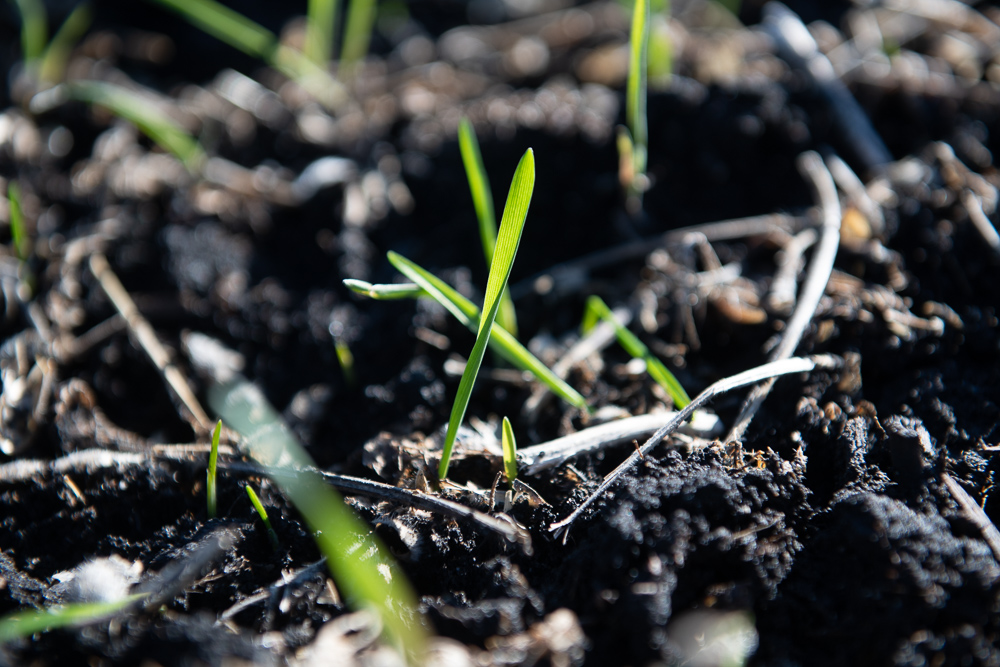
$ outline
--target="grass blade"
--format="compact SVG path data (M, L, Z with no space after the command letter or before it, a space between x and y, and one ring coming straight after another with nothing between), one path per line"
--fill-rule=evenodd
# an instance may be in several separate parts
M497 238L497 230L494 204L487 174L482 160L481 153L474 129L468 119L463 117L460 122L458 134L459 145L479 225L480 236L487 264L491 265ZM516 312L509 292L506 288L503 294L501 307L497 315L497 320L503 328L516 337L518 333L517 329Z
M220 419L216 425L213 431L211 443L211 448L207 472L207 482L206 486L207 494L207 511L209 518L215 518L217 515L217 469L218 451L222 422Z
M458 428L464 418L477 374L481 365L500 303L500 296L508 281L525 222L533 190L535 175L533 152L529 148L520 161L513 178L503 216L488 279L483 309L484 314L480 319L476 341L462 376L446 433L439 471L439 478L446 478L451 454Z
M188 170L193 173L199 170L206 158L205 152L197 141L193 138L178 124L148 100L126 88L102 81L87 81L68 84L66 90L69 96L80 101L104 107L114 114L131 122L160 146L180 159Z
M8 183L8 197L10 216L10 226L13 246L16 256L23 262L28 259L30 251L30 241L27 235L21 203L20 188L16 182L12 181Z
M47 14L43 0L14 0L22 21L21 36L21 42L22 54L25 64L28 65L42 56L48 39Z
M616 336L619 342L626 351L635 358L641 358L646 364L647 372L669 395L678 409L682 409L692 401L677 379L665 366L636 336L619 322L610 309L600 297L592 296L587 299L583 328L585 332L594 325L598 317L611 324L615 329Z
M502 444L504 468L507 479L509 483L513 483L517 476L517 453L516 442L510 421L505 415L502 424Z
M406 290L407 297L428 296L433 298L455 316L461 323L474 332L478 332L481 313L478 307L438 277L403 256L390 252L388 257L393 266L417 284L413 285L372 285L364 283L368 288L352 287L358 293L369 295L377 294L376 299L395 299ZM585 398L555 374L503 328L495 322L488 343L495 352L514 367L530 372L552 391L570 404L582 410L589 412ZM382 288L392 288L384 294ZM362 281L349 281L356 284Z
M270 31L239 13L213 0L152 0L171 9L181 15L188 21L203 31L249 55L264 59L269 59L277 44L276 36Z
M143 593L127 596L117 600L97 602L77 603L56 607L50 609L15 612L0 619L0 644L22 637L26 637L39 632L70 626L84 625L101 621L148 595Z
M251 486L248 483L245 487L247 494L256 512L264 524L268 534L272 546L276 551L280 547L277 535L272 526L265 508L257 495Z
M307 23L304 50L305 55L313 62L319 66L325 68L332 58L334 37L336 33L336 23L339 6L339 0L309 0L307 12Z
M211 386L208 395L209 403L230 428L244 436L250 456L268 469L268 473L304 518L328 564L334 579L354 605L370 606L379 615L389 635L399 643L411 662L417 663L425 653L426 631L419 618L414 592L399 574L388 579L378 570L390 562L387 550L343 501L339 494L326 483L305 451L257 387L241 377L227 383ZM374 557L366 556L374 550Z
M643 177L646 171L648 138L647 129L647 67L649 32L648 28L650 17L649 0L635 0L633 10L630 38L629 59L629 70L626 91L626 118L632 141L633 178L630 196L638 198L642 193L636 188L636 179Z
M42 81L55 84L63 79L72 50L89 28L93 17L89 3L82 2L73 9L54 36L42 55L39 76Z
M351 0L348 10L341 59L342 65L349 66L363 58L367 54L375 19L376 11L375 0Z

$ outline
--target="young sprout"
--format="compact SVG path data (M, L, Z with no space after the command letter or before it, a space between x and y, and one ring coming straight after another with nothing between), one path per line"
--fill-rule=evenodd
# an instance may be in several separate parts
M349 67L365 56L368 51L376 13L376 5L375 0L351 0L348 10L341 59L343 65Z
M516 443L511 424L508 418L505 416L502 423L502 440L503 458L505 474L509 483L513 483L517 476Z
M26 65L31 65L41 58L48 40L48 21L45 6L43 0L13 0L22 19L21 40L22 56Z
M626 89L626 120L629 132L620 131L618 142L623 161L628 155L631 163L630 168L624 168L621 173L622 183L626 189L627 207L632 214L638 213L641 206L642 193L646 186L647 146L648 141L647 134L646 102L647 94L647 64L649 33L649 0L635 0L630 34L629 61L629 70Z
M388 259L398 270L417 284L373 285L364 281L349 279L343 282L357 294L379 300L392 300L402 298L430 297L436 300L470 330L478 332L481 313L478 307L438 277L406 258L393 252L388 252ZM488 345L502 358L513 366L531 373L557 395L572 405L586 412L590 411L585 398L555 374L522 345L508 332L494 322Z
M635 358L641 359L645 362L648 374L669 394L677 409L682 409L692 401L674 375L649 350L634 334L618 322L611 310L600 297L593 295L587 299L583 321L581 327L584 332L588 331L596 324L599 319L603 319L614 327L617 339L624 349Z
M148 593L138 593L117 600L73 603L45 609L14 612L0 619L0 645L22 637L29 637L36 633L65 627L86 625L108 619L119 611L148 596Z
M353 387L356 383L356 377L354 369L354 357L346 341L339 338L335 340L335 352L345 380L348 385Z
M479 225L480 236L487 265L491 265L497 238L497 230L494 205L489 182L474 129L468 119L464 117L460 121L458 133L459 145ZM513 336L517 337L517 325L515 308L508 289L504 289L501 305L497 315L497 322Z
M306 56L319 67L326 67L332 58L334 37L336 33L336 24L339 7L339 0L309 0L308 5L305 43L303 49Z
M62 80L73 48L86 32L92 21L92 13L89 3L81 2L72 11L60 27L42 54L39 72L39 79L43 82L53 84Z
M30 252L30 241L27 236L23 214L20 202L20 189L16 182L12 181L8 185L8 197L10 213L10 224L13 248L17 257L23 262L28 259Z
M515 172L510 189L488 278L487 288L477 334L477 338L462 376L446 433L439 471L439 479L446 478L458 428L464 418L475 380L481 365L500 303L500 296L507 283L520 241L534 187L535 173L533 153L530 147L521 159Z
M218 452L222 423L219 419L213 431L211 443L211 449L207 472L207 482L206 486L207 494L207 510L209 518L215 518L217 515L217 492L216 479Z
M266 510L257 495L249 483L245 487L247 494L256 512L266 527L272 547L277 551L279 547L279 543L277 535L273 528L268 516Z

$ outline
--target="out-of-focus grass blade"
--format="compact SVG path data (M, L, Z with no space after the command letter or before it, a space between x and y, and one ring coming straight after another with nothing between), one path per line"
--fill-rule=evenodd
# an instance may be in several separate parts
M367 54L376 15L376 5L375 0L351 0L348 10L346 22L343 47L341 51L341 61L343 65L348 66L360 60Z
M60 27L42 55L39 76L42 81L56 83L62 80L73 48L85 34L92 21L92 13L89 3L83 2L76 6Z
M515 439L511 424L508 418L505 416L502 423L502 444L504 468L507 479L509 483L513 483L517 476L517 461L516 456L517 452Z
M648 0L635 0L630 35L630 53L626 95L626 117L633 145L634 175L639 176L645 174L647 157L647 74L648 28L650 12Z
M446 433L439 471L439 479L446 478L457 431L464 417L475 381L485 352L500 303L500 296L508 281L525 222L533 190L535 174L533 153L530 147L520 161L514 175L507 199L491 266L476 341L462 376Z
M403 256L390 252L388 257L393 266L417 284L413 285L373 285L359 281L344 281L356 284L350 286L357 293L379 299L395 299L405 292L408 299L426 295L435 299L458 319L461 323L474 332L478 332L481 313L478 307L438 277ZM495 321L488 344L494 351L514 367L530 372L553 392L572 405L589 413L585 398L556 375ZM392 288L387 292L383 293L383 288Z
M12 181L8 184L8 198L10 214L10 223L12 242L16 256L23 262L27 260L30 252L30 242L27 236L21 203L20 188L16 182Z
M45 631L69 626L82 625L103 620L146 596L148 594L136 594L112 601L87 603L76 603L48 609L15 612L0 619L0 644L22 637Z
M270 476L299 511L311 530L337 584L353 605L368 606L378 613L389 635L398 642L411 662L420 665L426 648L427 633L417 611L416 597L400 572L386 578L378 568L392 562L384 546L354 514L334 489L327 485L315 468L312 460L257 387L241 376L230 381L210 386L207 401L228 426L245 437L250 456L267 469Z
M400 284L382 284L374 285L365 281L354 279L344 279L344 284L356 294L377 300L396 300L417 298L426 294L420 286L412 283Z
M646 363L647 371L654 380L663 387L673 401L676 408L682 409L692 401L688 395L674 375L649 350L633 333L619 323L603 300L595 295L588 298L584 318L584 331L588 330L595 324L598 317L611 324L615 329L617 339L624 349L635 358L640 358Z
M22 21L21 36L21 42L22 56L26 65L31 63L41 57L44 51L48 38L47 14L43 0L14 0Z
M339 7L339 0L309 0L307 12L307 22L304 52L309 59L320 67L326 67L332 58L334 38Z
M215 518L217 514L217 469L218 451L221 432L222 421L219 419L212 433L210 454L207 472L207 483L206 487L207 495L207 511L209 518Z
M264 524L268 534L272 547L277 551L280 545L277 535L270 521L266 510L256 493L248 483L245 487L246 492L257 514Z
M481 240L487 265L492 263L497 234L494 204L488 178L482 159L479 144L473 128L468 119L463 117L460 122L458 134L459 145L478 221ZM504 289L500 310L497 315L497 320L503 328L516 337L518 333L515 308L508 289Z
M264 59L269 59L277 44L276 36L270 31L239 13L213 0L152 0L179 13L188 21L205 32L249 55Z
M66 84L65 90L69 97L106 108L114 114L131 122L163 148L181 160L190 172L197 172L205 161L205 153L198 142L187 133L184 129L153 104L136 93L117 85L100 81L85 81Z

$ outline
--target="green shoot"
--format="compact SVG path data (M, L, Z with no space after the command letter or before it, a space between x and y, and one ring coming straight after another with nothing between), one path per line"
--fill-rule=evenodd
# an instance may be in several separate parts
M598 319L602 319L614 327L617 339L624 349L635 358L642 359L646 364L647 372L667 393L673 401L676 408L681 410L692 401L675 376L649 350L636 336L619 322L604 301L595 295L588 298L586 305L582 328L586 332L595 325Z
M430 297L435 299L464 325L474 332L478 332L481 313L478 307L436 276L401 255L390 251L388 258L395 268L419 284L373 285L367 282L349 279L343 282L355 293L378 300L394 300L402 298ZM491 348L502 358L515 367L531 373L551 390L570 404L582 410L590 412L585 399L526 349L506 330L494 323L489 341Z
M98 81L86 81L65 84L65 92L74 99L106 108L112 113L134 124L161 147L181 160L189 172L196 173L205 162L206 156L200 144L179 125L151 102L126 88L110 83ZM49 97L56 89L37 96L32 103L32 109L36 111L44 109L47 102L52 99L58 99L58 95Z
M446 479L452 450L459 426L464 418L475 380L482 362L500 303L500 296L508 281L527 215L534 186L535 174L533 151L529 148L520 161L514 175L510 189L489 274L486 293L476 341L462 376L446 434L439 471L439 479Z
M43 0L13 0L22 19L21 40L22 53L25 64L30 66L42 57L48 38L48 20Z
M516 443L513 431L509 419L505 416L502 423L502 442L504 469L508 482L513 483L517 476Z
M36 633L69 626L78 626L103 621L148 594L135 594L118 600L70 604L53 607L49 609L14 612L0 619L0 644L6 643L18 638L30 636Z
M281 45L274 33L227 7L213 0L151 0L172 9L198 28L249 55L260 58L297 83L327 107L336 109L342 102L345 94L342 86L328 74L325 68L318 65L303 53Z
M325 68L332 58L334 37L336 33L336 24L339 7L339 0L309 0L307 12L307 23L304 50L305 55L318 66Z
M272 547L277 551L279 548L279 543L277 535L273 528L266 511L263 505L251 486L248 483L245 487L247 494L256 512L266 527Z
M62 80L73 48L82 37L89 27L92 21L92 13L88 3L82 2L76 6L56 33L42 54L39 75L41 82L55 83Z
M209 518L215 518L217 515L217 491L216 480L218 453L222 422L220 419L213 430L211 445L211 449L207 472L207 510Z
M345 380L348 385L353 387L356 383L356 378L354 370L354 357L347 343L340 338L335 341L335 352Z
M626 119L631 139L632 167L631 181L628 185L628 207L636 214L641 204L641 195L644 184L647 161L647 146L648 142L646 110L647 86L647 66L649 31L648 27L650 13L648 0L635 0L630 34L629 67L626 90Z
M30 241L27 236L22 208L20 201L20 189L16 182L12 181L8 185L8 196L10 215L10 224L13 248L17 257L23 262L28 259L30 252Z
M376 5L375 0L351 0L348 11L341 57L342 65L349 66L357 62L367 54L376 15Z
M209 388L208 402L227 425L244 437L250 457L267 468L269 475L298 510L311 530L337 584L354 606L367 606L378 613L388 634L398 643L409 660L418 664L424 654L427 639L425 628L419 620L415 595L400 573L389 570L391 577L382 573L391 561L384 546L354 514L336 491L327 485L309 456L258 389L242 377Z
M487 175L474 129L468 119L463 117L460 122L458 133L459 145L479 225L480 236L487 264L491 265L497 237L497 230L494 204ZM508 289L504 289L501 306L496 319L503 328L516 337L518 333L515 308Z

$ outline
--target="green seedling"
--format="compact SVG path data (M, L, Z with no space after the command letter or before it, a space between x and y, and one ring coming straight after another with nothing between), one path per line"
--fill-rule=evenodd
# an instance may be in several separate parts
M219 442L221 433L222 421L219 419L213 431L211 443L211 449L207 472L207 481L206 485L207 495L207 511L210 519L217 517L217 492L216 479Z
M266 510L255 492L248 483L245 487L247 494L256 512L266 527L271 544L273 549L277 551L279 547L279 543L277 535L273 528L268 516Z
M20 189L16 182L12 181L8 184L8 196L10 216L10 223L12 242L16 256L23 262L27 260L30 254L30 240L27 235L21 203Z
M142 593L125 597L119 600L70 604L53 607L48 609L14 612L0 619L0 644L6 643L18 638L31 636L36 633L66 627L87 625L105 620L149 594Z
M338 338L335 342L335 352L345 380L349 386L356 386L356 377L354 369L354 357L347 343Z
M21 46L23 58L26 64L34 63L41 58L48 40L48 23L47 14L44 4L41 0L13 0L20 14L22 23L21 30Z
M51 41L48 43L48 18L44 3L38 0L13 0L22 18L21 42L23 59L29 74L39 82L54 83L62 79L72 48L86 31L91 22L91 12L88 3L79 3L66 19Z
M357 294L378 300L394 300L405 298L429 297L435 299L471 331L478 332L481 312L478 307L438 277L403 256L390 252L387 257L394 267L417 284L373 285L367 282L350 279L344 281L345 285ZM555 374L523 346L508 332L494 322L489 342L490 347L502 358L516 368L532 373L537 379L568 403L584 411L589 412L586 399Z
M508 418L505 416L502 423L502 441L503 459L505 474L509 483L513 483L517 476L516 443L511 424Z
M127 88L103 81L84 81L64 84L35 96L31 104L31 110L37 113L47 111L69 98L102 107L133 124L162 148L176 156L191 173L197 173L206 161L206 155L201 145L178 124L147 99Z
M421 622L414 593L399 571L390 569L392 576L382 574L391 566L391 559L385 547L354 514L335 490L328 486L307 453L260 391L243 377L237 377L223 383L210 386L207 401L227 425L245 439L248 455L262 466L296 508L309 526L335 580L352 605L368 607L380 616L387 633L400 647L411 663L420 664L426 648L427 630Z
M321 67L325 67L333 57L333 45L336 32L336 24L339 7L339 0L308 0L306 34L304 48L304 53L312 62Z
M649 33L649 0L635 0L632 17L629 51L629 70L626 87L626 112L627 132L620 129L618 143L623 167L619 174L626 191L626 206L634 215L641 209L641 198L646 183L647 149L647 68ZM626 160L631 164L625 165Z
M376 5L375 0L352 0L349 6L341 55L341 61L343 65L349 67L367 55L376 14Z
M439 479L446 479L451 455L459 426L464 418L475 380L481 365L500 303L500 297L507 283L520 241L534 187L535 173L533 153L529 148L520 161L514 175L503 214L497 242L489 273L485 298L475 343L462 376L446 434L439 471Z
M261 59L299 84L315 98L329 108L336 109L341 105L346 96L343 86L329 75L326 69L301 52L282 45L272 32L233 10L213 0L150 0L169 8L203 31L251 56Z
M478 142L473 128L468 119L463 117L460 122L458 134L459 145L479 225L480 236L487 265L492 263L497 236L497 230L494 205L489 182L483 162ZM503 328L516 337L518 333L515 308L508 289L504 289L500 309L497 315L497 320Z
M595 326L598 320L604 320L614 327L617 339L624 349L633 357L641 359L645 362L647 371L652 378L665 390L672 400L676 408L682 409L692 401L688 395L674 375L649 350L636 336L619 322L604 301L595 295L588 298L585 309L583 322L581 327L585 333Z

